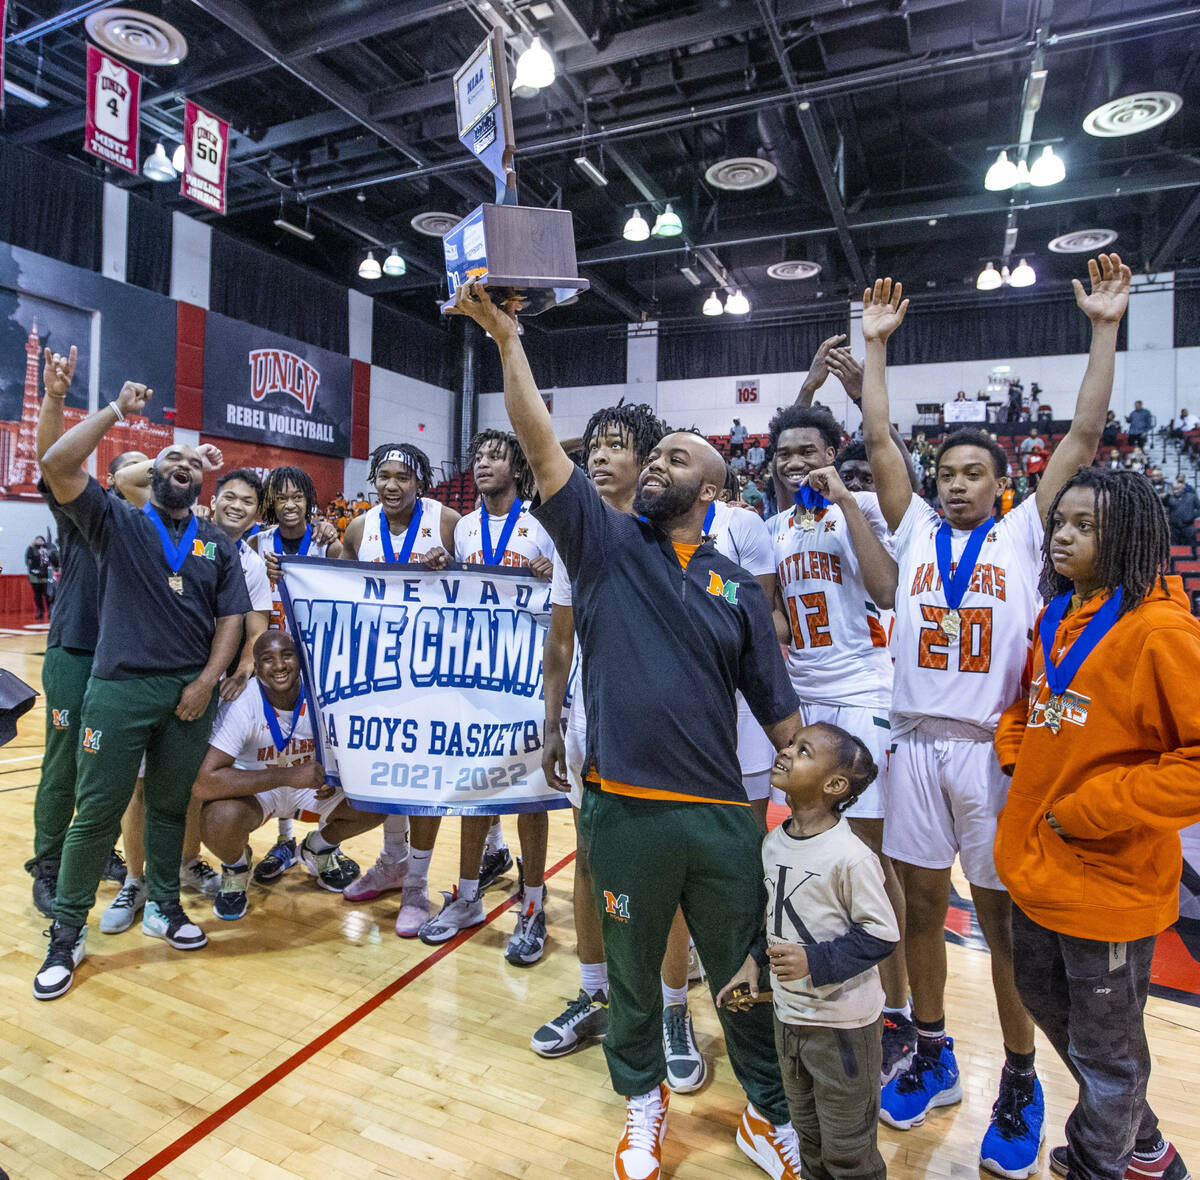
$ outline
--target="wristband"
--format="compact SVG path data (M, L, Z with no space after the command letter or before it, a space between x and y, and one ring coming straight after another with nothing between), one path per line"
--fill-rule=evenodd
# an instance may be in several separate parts
M108 406L116 415L118 421L125 421L125 417L120 408L116 400L108 402Z

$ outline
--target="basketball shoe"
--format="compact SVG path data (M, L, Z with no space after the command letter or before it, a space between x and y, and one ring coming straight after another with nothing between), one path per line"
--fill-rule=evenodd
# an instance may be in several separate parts
M775 1125L761 1115L752 1104L748 1104L742 1116L736 1136L736 1142L744 1153L774 1180L801 1180L801 1163L798 1137L790 1122L783 1125Z
M950 1105L962 1100L962 1090L951 1038L946 1038L936 1059L917 1052L908 1066L882 1089L880 1119L896 1129L907 1130L923 1123L929 1110L935 1107Z
M1044 1101L1041 1084L1036 1076L1017 1074L1006 1067L1002 1070L999 1095L993 1106L988 1129L982 1143L980 1159L981 1167L994 1174L1015 1180L1023 1180L1039 1170L1038 1156L1045 1137L1044 1120Z
M582 988L575 1000L571 1001L563 1012L539 1028L531 1039L530 1046L535 1053L548 1058L560 1057L594 1041L603 1040L608 1030L609 1011L607 994L602 991L590 994Z
M673 1093L689 1093L699 1089L705 1082L707 1075L707 1064L696 1043L692 1016L686 1004L670 1004L663 1007L662 1033L667 1072L667 1085Z
M128 877L114 899L104 911L100 919L99 928L101 933L110 934L120 933L130 928L139 912L144 908L147 898L147 886L143 877Z
M45 933L50 940L49 950L41 968L35 978L32 992L38 1000L51 1000L65 994L72 984L74 970L86 956L87 926L72 926L55 921Z
M176 949L187 951L199 949L206 945L207 938L203 931L189 919L178 900L160 902L147 901L143 916L142 929L143 935L162 939Z
M419 882L403 886L401 907L396 919L395 930L397 936L406 938L417 937L430 916L430 903L425 880L421 878Z
M451 891L441 891L445 902L439 914L428 919L419 930L419 939L429 945L436 945L451 940L462 930L472 928L483 923L485 916L481 896L470 899L459 897L457 884Z
M298 862L297 845L296 839L280 837L274 845L253 870L253 879L256 883L264 884L276 879Z
M1125 1173L1125 1180L1192 1180L1187 1167L1173 1145L1159 1136L1157 1144L1143 1152L1136 1151ZM1056 1175L1063 1177L1068 1176L1069 1162L1068 1148L1064 1145L1053 1148L1049 1154L1050 1169Z
M381 852L375 864L343 890L343 897L350 901L355 902L370 900L390 891L402 889L407 873L407 858L398 861L385 852Z
M613 1170L614 1180L659 1180L661 1175L662 1149L670 1093L665 1083L660 1083L657 1089L641 1096L627 1098L627 1111L625 1128L614 1155Z

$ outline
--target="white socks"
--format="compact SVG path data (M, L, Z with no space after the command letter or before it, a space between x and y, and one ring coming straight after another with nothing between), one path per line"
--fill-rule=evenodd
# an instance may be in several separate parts
M687 1005L688 989L686 983L681 988L670 988L663 979L661 985L663 1006L676 1005Z
M394 863L399 863L409 856L409 823L406 814L387 815L383 827L383 851L387 859Z
M601 991L607 996L608 988L608 972L606 960L596 964L580 963L580 977L582 989L592 996Z
M433 850L422 850L410 847L408 862L408 868L405 880L406 887L426 884Z
M278 834L281 839L288 839L293 837L293 818L278 818Z
M493 853L507 846L504 836L501 822L496 822L489 827L484 847L485 854L489 853Z
M473 879L468 879L460 878L458 884L458 899L466 901L476 901L479 895L479 882L477 877Z

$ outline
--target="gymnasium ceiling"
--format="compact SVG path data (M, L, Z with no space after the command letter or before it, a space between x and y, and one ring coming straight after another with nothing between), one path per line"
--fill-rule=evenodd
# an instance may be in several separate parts
M178 188L113 171L108 178L170 208L179 208L430 319L443 282L439 241L413 231L412 217L432 210L461 216L490 195L491 179L456 140L451 76L494 23L502 22L521 49L535 32L553 52L559 75L554 85L514 104L521 203L562 206L573 211L581 270L593 283L593 294L540 318L544 329L642 318L697 318L715 268L749 296L753 321L797 314L847 296L877 272L903 275L913 293L971 300L980 266L1004 254L1006 229L1017 230L1010 261L1028 258L1044 288L1063 284L1083 266L1083 256L1050 253L1049 239L1082 228L1116 229L1116 248L1139 271L1200 264L1200 8L1176 0L344 0L146 0L135 7L167 19L187 36L188 55L177 67L144 67L142 153L181 142L184 95L231 121L230 210L217 219L178 197ZM85 17L103 5L52 0L9 0L7 77L51 99L44 111L9 96L2 137L98 171L106 167L82 152ZM986 192L983 176L1000 147L1018 142L1026 82L1039 54L1047 74L1029 161L1050 140L1067 165L1067 180L1053 187ZM1113 97L1146 90L1183 95L1183 110L1159 127L1128 137L1096 138L1081 130L1085 113ZM704 179L709 164L732 157L759 157L778 170L774 181L750 192L722 191ZM635 205L649 218L668 198L683 220L683 236L629 244L620 231ZM399 249L409 265L406 277L363 283L355 270L367 247ZM780 282L766 274L769 265L795 259L820 264L817 278ZM317 235L310 245L273 226L280 211ZM597 187L572 162L584 151L610 181ZM703 283L695 287L680 271L689 265Z

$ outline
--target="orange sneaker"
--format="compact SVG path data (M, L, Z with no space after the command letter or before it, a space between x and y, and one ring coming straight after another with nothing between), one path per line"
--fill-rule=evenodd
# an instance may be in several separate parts
M790 1123L780 1126L774 1125L760 1114L752 1104L748 1104L742 1116L736 1137L737 1144L745 1154L774 1180L800 1180L801 1170L798 1136Z
M627 1113L625 1129L614 1156L613 1169L614 1180L659 1180L661 1173L661 1147L665 1132L668 1102L670 1093L665 1083L661 1083L656 1090L644 1096L627 1098Z

